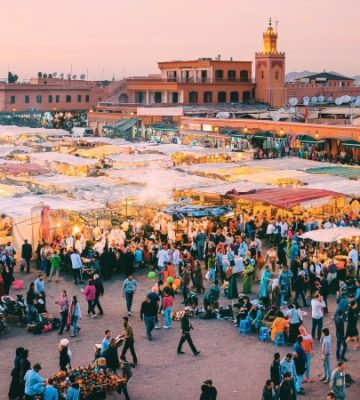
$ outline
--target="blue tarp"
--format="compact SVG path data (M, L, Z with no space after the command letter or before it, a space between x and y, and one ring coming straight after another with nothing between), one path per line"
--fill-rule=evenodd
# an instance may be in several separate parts
M210 207L196 206L180 206L176 205L169 207L162 211L167 214L172 215L173 220L178 220L189 217L195 218L210 217L219 217L227 214L233 211L232 207L228 206L214 206Z

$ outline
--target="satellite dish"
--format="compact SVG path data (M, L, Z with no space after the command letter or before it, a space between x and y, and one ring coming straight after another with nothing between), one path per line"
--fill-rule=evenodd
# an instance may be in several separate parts
M85 80L86 75L85 74L81 74L80 77L81 80Z
M343 96L342 97L342 103L347 103L351 102L351 96L345 95Z
M317 97L315 96L314 95L311 99L311 103L316 104L317 102Z
M335 100L335 104L337 105L341 105L343 101L342 102L342 97L337 98Z
M328 98L327 96L327 102L329 103L333 103L334 102L333 97L329 96Z
M230 113L228 112L219 112L216 114L216 118L221 118L226 119L230 117Z
M304 105L305 103L309 104L310 98L308 96L306 96L304 97L303 98Z
M289 104L292 106L296 106L298 103L298 99L294 97L289 99Z
M294 114L296 111L295 107L290 107L288 111L289 113Z
M61 73L60 76L61 79L65 78L64 77L64 73Z
M280 115L278 114L272 114L272 116L271 116L273 121L279 121L280 119Z
M72 77L73 80L76 80L77 79L77 75L75 73Z
M279 113L284 113L285 111L285 109L283 108L281 108L279 109L278 110Z
M324 103L325 99L325 97L321 95L319 96L318 97L318 102L320 103Z
M58 74L56 73L58 72L54 72L53 75L54 78L56 78Z
M304 100L303 104L305 105L303 106L308 106L309 104L309 100Z

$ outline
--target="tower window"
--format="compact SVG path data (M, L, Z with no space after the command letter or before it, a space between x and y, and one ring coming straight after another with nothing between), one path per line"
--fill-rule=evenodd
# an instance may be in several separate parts
M265 72L261 71L261 79L264 79L264 73Z
M275 73L275 79L278 80L279 78L279 73L277 70Z

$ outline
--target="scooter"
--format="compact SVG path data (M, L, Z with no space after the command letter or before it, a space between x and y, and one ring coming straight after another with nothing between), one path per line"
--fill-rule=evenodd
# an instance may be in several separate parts
M23 295L18 293L15 298L7 295L1 297L0 306L0 310L4 315L5 317L10 316L14 316L18 317L21 323L25 323L27 319L27 305Z

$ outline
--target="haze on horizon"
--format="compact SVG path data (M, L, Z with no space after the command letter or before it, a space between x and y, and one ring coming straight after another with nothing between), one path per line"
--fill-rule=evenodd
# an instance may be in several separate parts
M118 80L124 76L144 75L157 72L157 61L196 59L200 57L214 57L221 53L222 59L247 60L254 61L254 52L262 50L262 33L266 29L269 17L278 22L279 35L278 50L286 52L286 71L314 71L331 70L351 76L360 73L360 55L358 51L360 1L348 0L343 3L333 0L304 0L295 3L282 0L256 0L249 2L234 0L120 0L62 0L61 2L13 0L2 7L0 30L2 39L0 43L0 78L7 76L8 69L23 79L36 75L38 71L50 73L57 72L69 73L72 65L72 71L79 75L88 71L88 79L111 79L114 75Z

